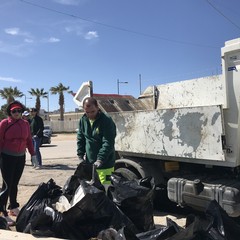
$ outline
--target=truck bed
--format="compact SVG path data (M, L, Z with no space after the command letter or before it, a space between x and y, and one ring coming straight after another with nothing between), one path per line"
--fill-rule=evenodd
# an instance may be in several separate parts
M116 149L119 152L129 156L141 156L158 159L184 161L186 162L194 160L195 163L202 163L204 162L213 164L220 161L224 165L226 161L222 143L223 127L222 123L221 106L207 106L205 107L198 107L158 110L152 110L110 113L117 126Z

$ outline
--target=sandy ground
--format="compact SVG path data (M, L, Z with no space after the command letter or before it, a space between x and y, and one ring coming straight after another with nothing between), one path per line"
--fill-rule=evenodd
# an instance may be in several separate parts
M46 182L52 178L59 186L63 187L67 180L74 172L77 166L78 162L76 155L76 134L56 134L52 136L52 143L41 146L41 152L43 160L43 165L42 169L38 170L33 169L30 160L29 154L27 154L26 166L25 167L24 172L19 184L18 199L21 207L27 202L34 192L42 182ZM166 217L170 218L175 221L178 225L183 226L185 225L185 218L183 215L175 214L170 214L163 212L156 211L154 214L154 221L157 227L158 226L166 225ZM13 227L12 230L16 230Z

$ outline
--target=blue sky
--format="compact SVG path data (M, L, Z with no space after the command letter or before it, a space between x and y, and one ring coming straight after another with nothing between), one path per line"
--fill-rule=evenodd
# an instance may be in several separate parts
M28 107L35 105L35 99L30 99L28 91L32 88L42 88L46 91L60 83L76 92L83 82L92 80L94 93L117 93L117 79L128 84L119 84L120 94L126 94L138 97L140 92L139 75L141 73L141 87L142 91L148 86L212 75L221 73L221 49L226 41L240 37L240 0L123 0L5 0L0 0L0 88L15 86L27 96L26 102ZM65 93L66 111L74 110L76 106L70 94ZM50 111L58 109L58 96L50 94L49 103ZM47 99L41 99L42 108L47 109ZM5 104L4 100L0 98L0 105Z

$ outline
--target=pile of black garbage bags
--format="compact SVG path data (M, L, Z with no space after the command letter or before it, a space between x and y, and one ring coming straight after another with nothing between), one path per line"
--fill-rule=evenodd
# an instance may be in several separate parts
M55 183L52 178L46 183L42 183L21 210L16 221L16 230L20 232L30 233L35 236L54 237L68 239L75 239L84 240L99 237L104 238L104 234L115 234L126 226L130 232L135 235L138 233L148 231L154 229L153 210L153 206L152 201L154 189L154 183L152 177L139 180L129 181L116 173L111 175L111 184L106 194L104 186L100 183L97 172L92 167L92 165L84 164L80 164L73 175L68 179L62 188Z
M163 226L155 227L153 217L153 210L154 180L150 177L137 180L128 180L120 174L116 172L111 175L111 184L106 193L104 187L99 180L96 171L92 172L92 166L85 164L80 164L73 175L68 179L63 187L58 186L52 178L46 183L41 184L21 210L16 221L16 231L29 233L35 236L44 237L53 237L67 239L90 240L88 239L117 240L214 240L232 240L239 239L240 233L240 226L231 218L226 213L218 204L216 201L212 201L204 213L195 215L188 215L186 219L186 226L183 228L179 226L173 221L167 218L167 225ZM6 229L7 225L3 218L0 218L0 229Z

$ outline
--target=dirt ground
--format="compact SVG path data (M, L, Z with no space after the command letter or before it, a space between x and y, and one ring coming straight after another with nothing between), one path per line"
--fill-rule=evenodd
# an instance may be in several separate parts
M54 134L53 136L54 140L58 141L71 140L76 140L76 133L64 133L60 134Z
M26 164L23 175L21 179L19 184L18 199L21 207L26 203L42 182L46 182L51 178L55 181L57 185L63 187L66 181L74 172L78 164L78 160L76 154L76 132L71 134L54 134L52 137L52 143L49 145L42 145L41 150L43 161L43 165L42 169L38 170L33 169L30 161L30 157L28 154L27 157ZM165 212L155 211L154 214L154 222L158 228L158 226L166 225L166 219L169 218L176 222L180 226L185 227L185 216L180 214L170 214ZM12 231L16 230L13 226Z

